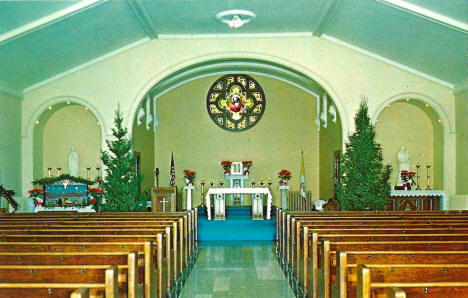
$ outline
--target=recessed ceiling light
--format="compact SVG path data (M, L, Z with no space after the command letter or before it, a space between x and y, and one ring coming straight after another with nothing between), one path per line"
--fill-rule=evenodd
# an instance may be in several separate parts
M52 107L50 106L47 108L50 110L52 110Z
M35 122L36 125L40 123L39 122L37 119Z
M226 24L231 28L239 28L255 19L256 15L255 13L250 11L244 10L226 10L228 11L223 11L217 14L216 17L218 20Z
M67 101L67 104L70 104L70 101Z

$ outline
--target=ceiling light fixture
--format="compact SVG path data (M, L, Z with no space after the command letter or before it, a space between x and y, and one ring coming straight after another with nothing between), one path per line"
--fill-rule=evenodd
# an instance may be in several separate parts
M239 28L255 19L256 15L256 14L250 11L244 10L226 10L228 11L223 11L219 13L216 15L216 19L226 24L231 28L235 28L235 29Z

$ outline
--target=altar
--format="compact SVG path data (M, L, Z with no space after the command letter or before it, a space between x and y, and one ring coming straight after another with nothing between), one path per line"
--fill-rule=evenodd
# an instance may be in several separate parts
M263 214L263 204L260 204L259 201L262 197L261 195L267 195L267 210L266 219L270 219L272 199L272 196L268 188L210 188L206 194L205 199L207 210L207 214L208 220L211 220L211 195L214 195L213 205L215 209L215 219L225 219L225 198L226 194L251 194L255 196L252 201L253 215L254 219L261 211Z
M447 197L444 191L440 190L390 190L390 201L387 207L387 210L396 211L400 211L409 210L413 211L434 210L448 210L447 202L448 203Z

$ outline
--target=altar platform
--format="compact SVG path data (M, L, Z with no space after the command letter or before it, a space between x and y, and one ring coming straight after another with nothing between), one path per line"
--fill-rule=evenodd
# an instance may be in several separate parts
M208 220L204 209L199 207L200 212L198 218L198 240L202 242L205 241L253 241L267 240L274 241L276 230L276 209L274 205L272 208L271 220L266 220L258 221L252 220L251 210L251 206L228 207L226 210L226 220L220 221Z

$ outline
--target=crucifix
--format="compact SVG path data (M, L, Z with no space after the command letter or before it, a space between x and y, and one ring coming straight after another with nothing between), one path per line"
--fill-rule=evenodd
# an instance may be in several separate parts
M162 204L162 211L165 212L166 212L166 203L167 203L171 202L167 200L163 197L164 198L160 201Z

